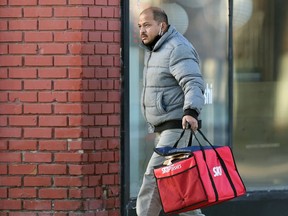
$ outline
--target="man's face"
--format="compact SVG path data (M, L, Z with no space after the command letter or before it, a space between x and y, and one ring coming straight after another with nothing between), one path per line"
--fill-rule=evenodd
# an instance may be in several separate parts
M139 16L139 20L138 25L139 29L140 37L142 41L145 45L148 45L152 43L157 35L158 35L161 28L161 24L154 20L152 12L147 12L145 13L144 13Z

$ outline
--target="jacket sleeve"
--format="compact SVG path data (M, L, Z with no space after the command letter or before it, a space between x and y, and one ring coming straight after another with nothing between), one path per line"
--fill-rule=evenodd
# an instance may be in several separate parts
M175 47L171 53L169 67L172 74L178 82L182 89L184 93L184 103L183 110L187 112L187 110L195 110L199 115L203 107L204 103L204 83L202 75L200 70L199 61L200 61L198 55L196 51L192 46L189 46L182 44Z

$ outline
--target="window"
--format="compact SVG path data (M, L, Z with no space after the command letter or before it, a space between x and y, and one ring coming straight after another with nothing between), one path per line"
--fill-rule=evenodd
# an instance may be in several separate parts
M280 0L276 1L272 0L249 0L244 1L235 1L234 14L234 64L235 68L234 75L234 117L233 144L236 155L239 170L249 190L278 189L288 188L288 158L288 149L287 145L288 135L288 102L287 98L288 84L288 16L287 12L288 8L288 2L285 0Z
M129 91L126 96L129 109L126 109L126 117L125 128L129 132L125 144L131 158L126 159L125 194L126 200L125 204L127 208L127 200L133 200L137 195L142 181L142 177L154 146L154 139L153 134L148 134L146 124L143 120L140 109L140 99L142 82L143 52L139 47L137 22L139 13L145 8L151 5L162 7L167 12L170 22L193 43L200 56L203 76L207 84L205 93L206 104L201 115L203 123L203 130L214 144L221 145L232 144L239 171L249 191L288 189L288 149L287 145L288 135L288 101L286 95L288 91L288 1L284 0L234 0L233 11L233 71L228 63L228 41L232 41L228 37L228 6L229 0L129 0L129 9L127 5L127 23L129 19L129 31L125 32L129 47L129 74L125 76ZM177 11L177 15L172 13L172 9Z

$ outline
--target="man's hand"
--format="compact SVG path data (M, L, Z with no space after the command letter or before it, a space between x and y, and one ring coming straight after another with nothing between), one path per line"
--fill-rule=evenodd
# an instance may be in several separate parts
M182 128L185 129L188 122L188 124L192 127L190 128L194 131L197 131L198 127L198 123L197 119L196 119L193 117L189 115L185 115L182 119Z

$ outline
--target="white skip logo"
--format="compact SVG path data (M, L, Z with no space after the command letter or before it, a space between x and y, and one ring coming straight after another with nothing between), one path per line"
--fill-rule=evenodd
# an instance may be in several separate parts
M222 170L221 166L215 166L214 168L213 166L214 177L217 177L222 175Z
M162 174L168 173L169 171L173 171L179 169L183 168L182 167L181 164L179 164L175 166L173 165L165 167L162 168Z

